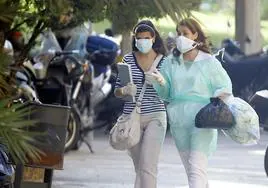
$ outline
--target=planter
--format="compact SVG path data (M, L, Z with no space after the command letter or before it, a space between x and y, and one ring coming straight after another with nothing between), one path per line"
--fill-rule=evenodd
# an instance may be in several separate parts
M38 142L32 143L44 153L39 161L30 161L23 165L17 165L16 169L15 180L14 184L16 188L51 188L52 183L53 169L59 170L63 170L64 154L64 149L67 130L70 112L70 107L57 105L29 103L25 107L29 109L29 114L25 118L28 120L35 120L38 122L35 126L31 126L26 129L29 131L44 133L40 136L36 136L35 138Z
M35 137L38 143L32 143L37 147L46 154L41 156L41 160L36 162L32 161L28 162L25 166L41 168L57 169L59 170L63 169L64 149L66 137L68 123L70 112L70 107L64 106L45 104L36 104L32 103L28 106L29 110L29 114L26 118L30 120L38 120L37 126L29 127L28 131L34 131L44 133L42 136Z

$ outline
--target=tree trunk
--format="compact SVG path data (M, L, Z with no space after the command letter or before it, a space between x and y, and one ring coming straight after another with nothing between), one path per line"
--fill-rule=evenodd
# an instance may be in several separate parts
M236 39L240 44L241 48L246 54L250 54L258 52L261 50L261 43L260 22L260 0L236 0L236 20L235 18L236 24Z
M130 31L126 31L122 33L121 49L121 55L124 55L132 51L132 40L131 33Z

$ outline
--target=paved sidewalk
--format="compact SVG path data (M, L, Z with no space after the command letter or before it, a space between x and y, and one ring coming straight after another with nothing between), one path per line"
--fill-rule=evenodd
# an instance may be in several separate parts
M65 170L61 171L55 171L53 184L53 188L133 188L133 184L135 176L131 160L125 152L119 152L112 149L108 144L106 136L97 136L94 143L96 152L95 154L90 154L84 145L79 151L68 153L65 157L65 162L64 166ZM225 136L220 134L218 150L211 159L208 171L209 172L210 188L268 188L268 179L265 174L263 165L264 154L268 140L268 132L262 132L261 136L261 140L259 144L255 146L242 146L235 143ZM168 134L166 138L161 156L159 168L158 188L187 188L187 179L179 157L171 136Z

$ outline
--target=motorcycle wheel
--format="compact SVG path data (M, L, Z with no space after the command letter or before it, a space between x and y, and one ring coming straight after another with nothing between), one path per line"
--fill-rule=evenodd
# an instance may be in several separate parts
M265 153L264 162L264 167L267 177L268 175L268 146Z
M70 116L68 125L67 130L65 146L65 152L67 152L71 150L77 149L79 148L80 134L80 128L81 124L80 119L77 113L73 108L70 115Z

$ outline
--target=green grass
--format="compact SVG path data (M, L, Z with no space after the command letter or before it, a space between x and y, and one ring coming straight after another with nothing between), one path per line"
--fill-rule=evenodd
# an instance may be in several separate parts
M215 46L219 46L224 38L228 38L230 37L234 38L235 24L234 16L230 14L226 13L207 13L193 12L193 14L200 22L207 35L211 41ZM171 19L167 18L161 18L163 19L156 20L152 20L156 26L159 30L161 34L164 38L168 35L169 31L175 33L175 29L176 25ZM268 45L268 21L261 21L261 32L263 39L263 45ZM104 29L111 26L111 25L108 21L104 21L99 23L93 24L93 29L98 33L103 33ZM227 26L228 21L230 23L230 27Z
M93 23L93 30L98 33L104 33L104 31L106 28L110 28L111 27L111 23L107 20L104 20L104 21L97 23Z

